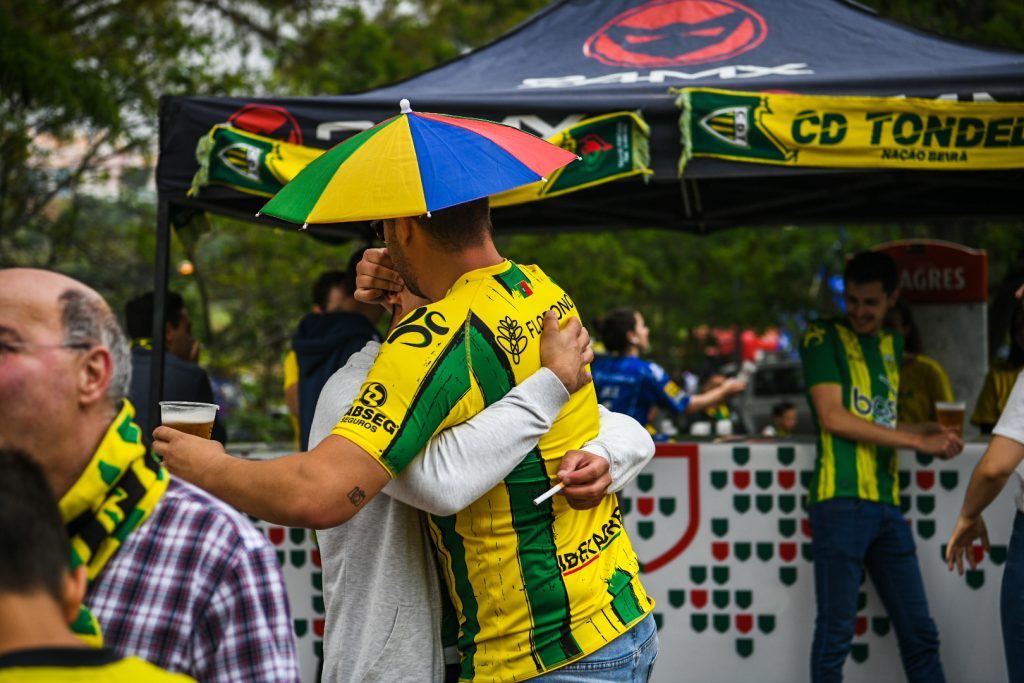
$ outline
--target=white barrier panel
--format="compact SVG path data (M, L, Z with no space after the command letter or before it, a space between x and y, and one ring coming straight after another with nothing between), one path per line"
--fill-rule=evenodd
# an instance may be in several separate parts
M653 679L656 683L715 682L791 683L808 679L814 608L810 529L803 503L813 468L814 445L719 445L661 444L655 459L621 496L629 533L645 568L644 585L656 601L661 647ZM962 578L947 571L941 553L954 525L970 473L985 447L971 443L959 457L947 463L908 452L899 453L903 511L914 532L931 613L939 628L941 657L949 683L982 683L1006 681L998 608L999 588L1013 514L1013 481L985 515L994 552ZM889 618L868 579L862 587L852 654L845 667L845 681L905 681Z
M813 467L813 444L659 444L656 458L620 496L628 530L645 570L643 581L648 592L657 602L660 649L653 683L790 683L807 680L814 613L810 533L803 502ZM949 683L997 683L1005 680L998 606L1000 583L1014 509L1014 480L985 514L994 552L962 578L945 570L942 549L952 530L973 467L984 450L984 444L970 444L959 457L947 463L906 452L899 454L904 512L914 532L931 612L939 628L943 666ZM287 582L304 681L315 682L317 656L322 650L324 614L319 556L309 531L279 527L257 521L276 549ZM852 655L844 668L847 682L904 681L890 620L868 579L862 588Z

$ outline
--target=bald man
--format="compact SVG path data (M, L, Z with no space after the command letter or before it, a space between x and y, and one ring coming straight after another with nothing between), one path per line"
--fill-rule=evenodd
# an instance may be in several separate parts
M73 630L84 640L205 681L297 681L299 677L287 597L274 552L264 537L236 511L204 492L170 475L144 448L127 393L132 371L126 339L103 297L80 282L56 273L31 269L1 269L0 274L0 447L22 449L36 456L57 498L71 544L71 567L86 566L89 587Z

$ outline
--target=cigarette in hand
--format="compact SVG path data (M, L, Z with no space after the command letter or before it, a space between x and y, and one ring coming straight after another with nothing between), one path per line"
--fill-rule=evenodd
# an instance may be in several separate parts
M557 493L562 490L563 486L560 482L543 494L539 496L533 500L533 505L538 506L545 501L553 496Z

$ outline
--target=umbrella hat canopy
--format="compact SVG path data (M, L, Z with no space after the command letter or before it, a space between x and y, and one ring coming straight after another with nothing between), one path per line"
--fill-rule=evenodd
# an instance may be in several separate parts
M402 113L345 140L310 163L263 207L261 212L296 223L329 223L417 216L532 183L577 159L576 155L519 129L485 120L416 112L402 99Z

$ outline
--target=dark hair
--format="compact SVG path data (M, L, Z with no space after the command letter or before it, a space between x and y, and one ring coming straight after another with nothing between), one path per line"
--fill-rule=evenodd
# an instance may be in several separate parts
M415 219L422 229L427 233L437 246L457 253L468 247L481 245L493 233L488 199L484 197L476 200L431 212L430 216L420 216Z
M326 311L327 306L331 290L337 287L345 288L347 284L346 272L334 270L336 271L328 271L320 275L314 283L311 292L313 304L319 307L322 311Z
M897 289L899 276L898 269L892 258L883 252L873 251L862 251L853 256L846 264L843 278L845 283L868 284L874 282L880 282L884 292L888 295L893 293Z
M0 453L0 558L0 593L29 593L43 588L59 602L63 597L63 572L69 566L70 547L55 497L40 468L26 452L10 448L1 448Z
M598 321L598 332L601 340L607 350L613 353L622 353L628 350L631 345L628 339L629 333L635 330L637 325L637 310L627 307L620 307L611 311Z
M126 331L131 339L150 338L152 334L154 303L154 292L148 292L127 302L125 308ZM166 291L164 322L175 326L179 326L184 308L184 301L181 295L172 291Z
M902 327L908 328L909 331L904 335L905 339L904 348L906 352L917 354L923 353L923 346L920 334L917 326L913 319L912 310L908 304L902 300L897 300L895 304L890 310L890 314L894 313L898 314L902 323Z
M795 404L789 401L781 401L772 406L772 417L780 417L788 411L796 408Z

